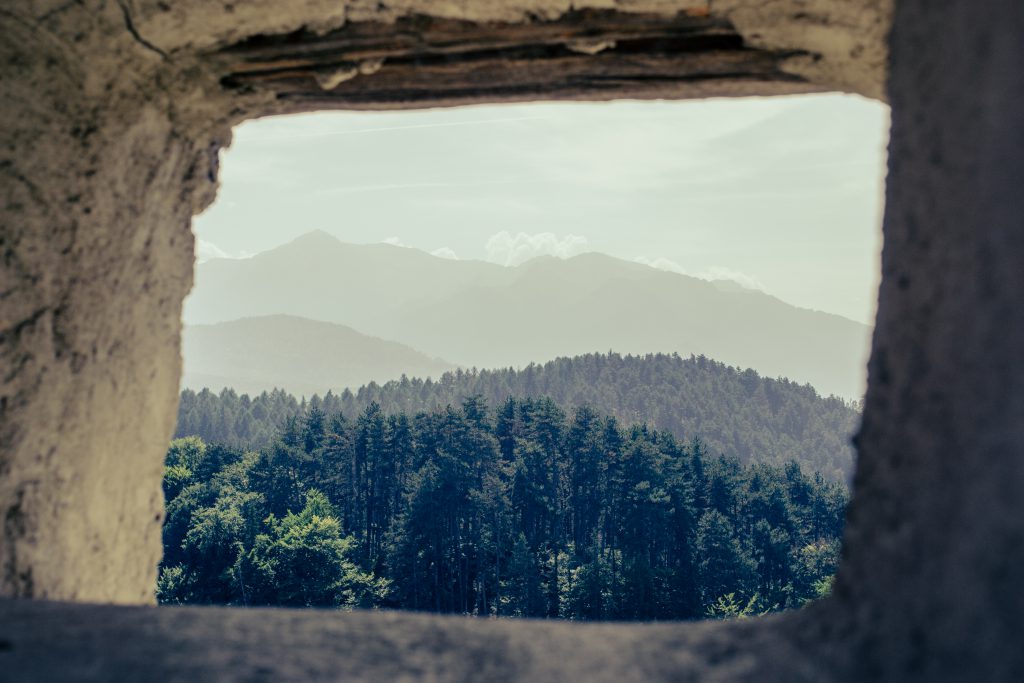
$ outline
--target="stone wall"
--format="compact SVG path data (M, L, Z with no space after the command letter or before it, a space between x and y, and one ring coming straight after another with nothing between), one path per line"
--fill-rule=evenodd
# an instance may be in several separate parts
M1024 4L1001 1L987 4L983 15L969 2L900 1L896 3L889 88L892 110L881 285L853 499L850 510L836 607L853 619L847 628L857 637L856 665L867 677L911 671L918 680L1024 680L1024 650L1012 644L1023 642L1024 581L1024 205L1020 191L1024 178Z
M215 196L217 151L230 141L230 126L253 116L312 109L410 107L543 98L684 97L842 90L883 97L890 4L882 0L598 0L572 3L547 0L247 1L13 0L0 9L0 165L2 175L0 302L0 595L102 602L151 603L160 546L160 470L177 397L181 300L190 288L193 248L189 220ZM893 108L883 273L855 491L835 596L813 608L781 619L721 626L590 629L561 625L537 634L527 622L466 629L458 621L397 616L388 623L397 649L384 657L371 641L352 641L365 677L404 662L408 675L424 651L443 658L475 646L499 658L500 642L547 665L510 670L509 679L592 671L580 657L600 657L602 641L625 648L600 672L711 680L1024 680L1024 593L1024 314L1024 235L1019 187L1024 183L1024 6L1012 0L900 0L894 10L888 95ZM221 651L201 635L249 622L253 662L262 630L242 612L114 612L144 653L146 620L185 628L183 638L213 666ZM80 609L24 606L4 609L23 624L88 624ZM495 86L472 78L474 70L498 68L515 64L514 77ZM453 34L455 46L482 45L482 49L435 60ZM639 652L663 668L629 669ZM273 617L309 626L325 617ZM282 676L301 661L276 658Z
M190 219L215 196L218 150L230 142L230 126L253 116L324 108L409 107L557 97L606 98L803 92L834 87L881 93L886 5L881 0L833 4L809 14L802 2L779 3L775 14L752 10L754 3L728 2L720 12L694 0L573 3L545 0L457 3L435 0L393 2L141 2L21 0L0 11L2 65L0 127L4 181L0 354L7 368L0 383L0 506L4 521L0 551L0 595L125 602L152 602L160 545L162 456L173 425L180 364L180 306L191 285L193 247ZM823 35L842 36L840 54ZM806 27L814 43L801 45Z

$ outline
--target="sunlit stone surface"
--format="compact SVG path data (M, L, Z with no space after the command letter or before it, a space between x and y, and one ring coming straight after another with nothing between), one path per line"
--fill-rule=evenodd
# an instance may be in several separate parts
M189 219L213 200L218 149L229 142L231 125L258 115L335 107L389 108L546 98L692 97L844 90L883 96L890 3L840 0L574 2L519 1L279 2L76 2L15 0L0 10L0 140L2 147L0 374L0 595L118 603L151 603L160 548L161 465L177 401L181 302L191 283L193 248ZM11 680L342 678L464 680L1024 680L1024 591L1024 315L1024 236L1019 189L1024 178L1023 6L1017 2L896 2L888 91L893 121L882 288L845 559L833 598L809 611L769 620L724 625L598 626L528 622L489 622L407 615L95 607L13 600L0 605L0 671Z

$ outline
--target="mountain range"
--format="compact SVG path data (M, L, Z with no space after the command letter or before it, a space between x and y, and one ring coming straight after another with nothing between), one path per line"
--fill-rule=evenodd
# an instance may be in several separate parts
M413 376L438 376L456 366L441 360L429 357L404 345L362 334L346 326L287 315L272 315L237 320L218 324L189 326L183 335L185 364L183 386L190 388L231 388L243 393L258 394L264 390L280 387L300 395L323 393L329 388L357 387L372 381L382 382L400 378L403 373Z
M405 374L437 375L449 366L504 368L592 352L704 354L726 363L812 385L821 393L856 399L862 394L870 328L837 315L795 307L767 294L726 282L711 282L592 252L566 259L540 257L513 268L480 261L444 259L413 249L386 244L354 245L317 230L278 248L242 260L214 259L197 266L195 291L186 303L186 387L213 375L232 382L228 369L241 365L250 376L260 367L286 371L292 379L283 386L292 391L324 391L362 383L339 385L341 356L351 355L350 368L361 367L378 375L363 378L381 382ZM293 318L264 321L264 327L302 327L303 332L257 331L250 320L248 334L216 324L239 318L285 314L346 326L344 333ZM378 364L367 363L365 335L401 342L377 356ZM286 360L277 355L286 338L306 346L290 348ZM266 390L275 386L270 376L251 377ZM226 338L233 340L231 353L212 350Z

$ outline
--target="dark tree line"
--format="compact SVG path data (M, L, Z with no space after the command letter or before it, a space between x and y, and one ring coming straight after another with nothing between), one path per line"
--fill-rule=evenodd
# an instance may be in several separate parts
M852 472L853 454L850 438L860 418L854 405L835 397L821 398L811 386L760 376L752 370L743 371L703 357L682 358L677 355L624 356L612 353L564 358L522 369L457 371L443 375L439 380L404 379L301 401L279 390L251 398L226 389L218 395L206 390L182 392L176 437L197 435L208 441L244 448L260 448L270 443L287 418L303 416L313 406L331 415L341 412L352 421L373 403L387 415L410 414L458 405L470 396L481 396L494 407L508 399L549 397L568 411L587 404L626 423L643 422L687 441L699 435L709 453L737 458L743 463L760 462L783 464L795 459L807 472L819 472L829 479L848 480Z
M735 459L708 456L699 441L683 443L669 433L640 424L624 427L614 418L581 406L569 416L550 398L507 399L492 411L481 397L470 397L460 405L414 414L388 414L372 403L353 419L312 406L286 422L276 441L258 451L245 451L190 438L174 441L168 454L165 481L167 508L159 595L161 602L222 603L253 605L381 606L449 613L590 619L682 619L749 614L798 606L826 592L836 564L847 493L843 485L805 474L797 464L743 466Z

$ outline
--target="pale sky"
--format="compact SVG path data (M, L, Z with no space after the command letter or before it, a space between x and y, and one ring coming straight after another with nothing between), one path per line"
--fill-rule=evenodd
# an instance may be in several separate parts
M729 278L761 289L795 305L835 313L866 323L873 318L878 278L888 107L852 95L811 96L668 102L559 103L480 106L412 112L336 112L274 118L245 123L236 129L234 144L222 157L220 194L217 202L194 222L201 259L217 256L242 257L275 247L317 228L355 244L388 241L452 258L490 260L511 266L545 252L563 257L593 250L705 278Z

